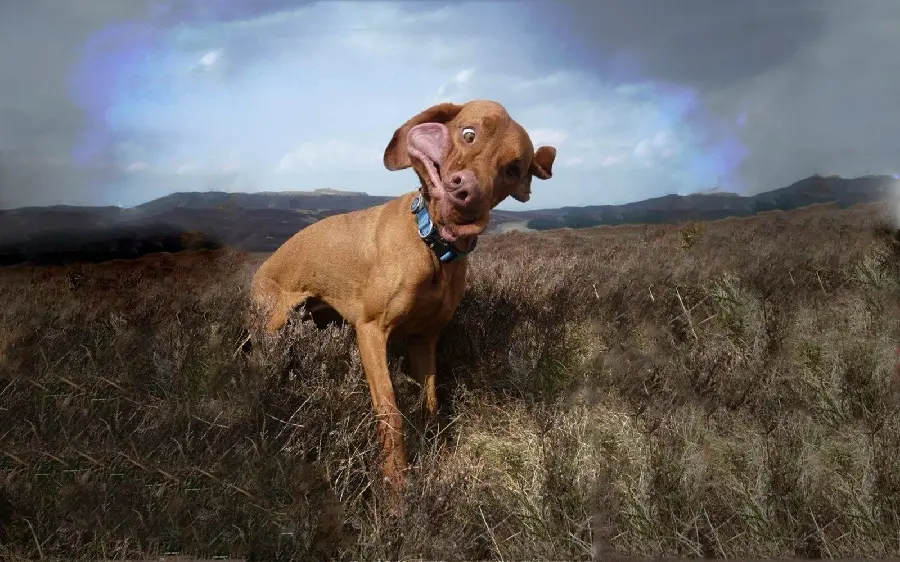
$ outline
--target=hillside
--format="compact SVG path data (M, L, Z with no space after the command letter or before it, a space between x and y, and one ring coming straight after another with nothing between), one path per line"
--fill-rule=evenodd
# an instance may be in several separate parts
M593 226L646 223L651 224L715 220L731 217L749 216L757 213L775 210L788 211L819 203L836 203L841 207L887 199L896 180L889 176L872 176L850 179L835 177L812 176L786 187L749 196L717 191L682 196L672 195L621 205L567 207L545 211L534 211L531 215L541 215L528 221L528 227L537 230L543 230L562 227L581 228Z
M244 193L204 192L175 193L132 208L104 207L37 207L0 211L0 262L16 261L20 255L35 255L50 247L73 252L85 244L101 244L103 239L128 231L137 237L157 239L171 232L200 232L207 238L241 250L259 252L272 251L298 230L329 215L381 204L389 198L360 193L321 190L312 192L278 192ZM715 191L685 196L673 195L620 205L569 207L531 211L494 210L488 232L501 232L511 229L545 230L559 228L582 228L601 225L645 224L669 224L745 216L772 210L790 210L818 203L835 203L842 207L886 199L895 180L886 176L872 176L853 179L813 176L783 188L747 197Z
M246 323L248 277L260 258L228 250L191 251L103 263L0 268L0 388L3 424L0 449L0 559L158 559L164 552L258 560L489 559L598 560L621 554L725 559L848 558L889 559L900 557L897 529L900 518L900 241L878 206L822 206L691 225L625 226L489 235L473 254L467 294L438 348L442 430L427 438L418 413L419 389L404 376L404 357L392 350L391 367L406 426L411 468L406 490L407 510L389 518L376 486L375 420L352 330L293 322L284 333L241 353Z
M202 192L177 193L165 196L138 206L130 210L130 214L143 217L154 216L177 209L184 210L255 210L314 211L329 210L342 212L374 206L387 201L390 197L374 196L359 192L348 192L326 189L322 189L310 192L269 192L247 193Z

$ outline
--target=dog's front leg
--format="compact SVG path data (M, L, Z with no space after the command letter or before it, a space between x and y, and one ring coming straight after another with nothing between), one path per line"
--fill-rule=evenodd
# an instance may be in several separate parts
M407 466L407 461L403 437L402 417L397 406L387 364L387 343L388 335L381 326L371 323L363 323L356 326L357 339L377 421L377 434L382 456L381 466L384 477L398 489L402 486L404 473Z
M409 360L409 368L410 374L422 388L422 407L426 425L430 425L434 421L437 411L436 380L436 353L437 337L429 335L410 338L407 343L407 348Z

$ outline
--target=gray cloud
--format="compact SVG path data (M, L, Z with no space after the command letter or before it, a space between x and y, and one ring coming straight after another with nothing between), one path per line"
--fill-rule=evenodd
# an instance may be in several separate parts
M67 158L86 122L82 111L68 96L68 77L80 54L79 49L92 33L112 22L141 16L146 8L142 2L116 2L108 0L85 0L77 2L57 2L53 0L29 0L29 2L4 2L0 8L0 156L0 206L12 206L83 201L89 197L100 169L77 173L67 164L47 164L50 160Z
M97 200L96 194L102 184L121 172L102 165L76 169L71 163L58 161L68 159L87 123L83 110L70 99L70 72L81 56L83 45L94 33L110 25L131 20L163 25L178 22L224 21L249 17L295 7L308 2L289 0L254 0L250 2L223 0L176 0L165 3L152 0L83 0L62 2L55 0L29 0L25 2L0 2L0 208L30 205L61 204L85 204ZM157 139L137 139L138 144L146 145L161 141Z
M900 112L896 111L900 91L900 3L890 0L843 2L839 0L750 0L726 2L711 0L600 2L568 0L560 11L545 5L547 20L569 28L582 56L600 71L611 71L623 60L640 66L642 76L689 86L697 91L702 106L721 118L748 150L734 177L750 192L776 188L814 173L852 175L895 172L900 166Z
M827 19L821 37L784 63L759 76L728 88L707 94L709 102L725 113L748 112L747 123L739 135L749 149L748 157L739 170L740 176L752 190L767 189L813 173L855 175L896 172L900 166L900 116L897 109L900 98L900 46L900 3L870 2L828 3Z
M557 41L538 62L552 66L590 68L605 74L636 75L687 86L696 91L701 106L718 116L747 149L747 157L734 173L749 192L775 188L813 173L851 175L900 171L900 112L896 111L900 94L900 4L895 0L736 0L728 2L721 0L564 0L554 3L509 3L519 14L531 11L530 19L551 32ZM289 0L178 0L164 4L149 0L81 0L74 2L31 0L0 3L0 206L89 202L100 181L117 172L101 165L83 172L57 160L67 158L87 122L84 115L68 96L70 71L80 56L80 49L93 33L117 21L134 19L162 25L180 21L239 20L308 3ZM258 54L251 41L228 55L235 65ZM146 147L166 139L130 139Z
M670 81L704 90L723 87L746 80L780 64L821 35L826 11L822 7L827 0L741 0L726 2L719 0L681 0L677 2L658 0L632 0L625 2L610 0L563 0L558 4L547 4L539 7L550 23L569 29L591 56L586 62L602 72L614 71L623 60L639 66L642 74L659 80Z

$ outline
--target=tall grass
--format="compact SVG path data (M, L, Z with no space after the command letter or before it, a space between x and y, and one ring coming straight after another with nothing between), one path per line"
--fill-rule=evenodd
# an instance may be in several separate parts
M589 559L613 553L727 557L887 557L900 555L900 363L900 243L875 207L841 210L823 205L796 212L675 227L624 227L528 234L516 232L486 238L472 257L468 294L440 343L442 422L438 435L426 437L417 408L419 389L404 374L404 357L392 349L391 366L406 425L411 462L404 512L392 519L383 508L375 471L377 451L369 398L352 330L292 321L283 334L244 351L248 277L258 259L227 251L200 251L103 264L0 269L0 557L107 559L176 552L267 559Z

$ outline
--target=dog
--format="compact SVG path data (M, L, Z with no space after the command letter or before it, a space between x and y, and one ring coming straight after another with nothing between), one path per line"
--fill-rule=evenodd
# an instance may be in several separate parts
M475 249L478 237L488 226L490 210L510 196L523 203L530 199L532 178L550 179L556 154L554 146L534 147L525 129L512 119L500 103L477 99L463 104L443 103L425 109L396 129L384 152L383 165L391 171L413 168L420 182L419 188L378 206L328 217L299 230L263 262L252 278L251 295L263 307L266 332L274 335L286 322L292 310L302 306L311 315L338 316L353 327L378 423L376 431L381 453L380 470L386 482L401 488L407 464L402 422L388 370L387 345L389 336L400 336L405 340L409 373L423 389L423 412L427 422L434 420L437 411L436 384L436 343L464 295L468 254Z

